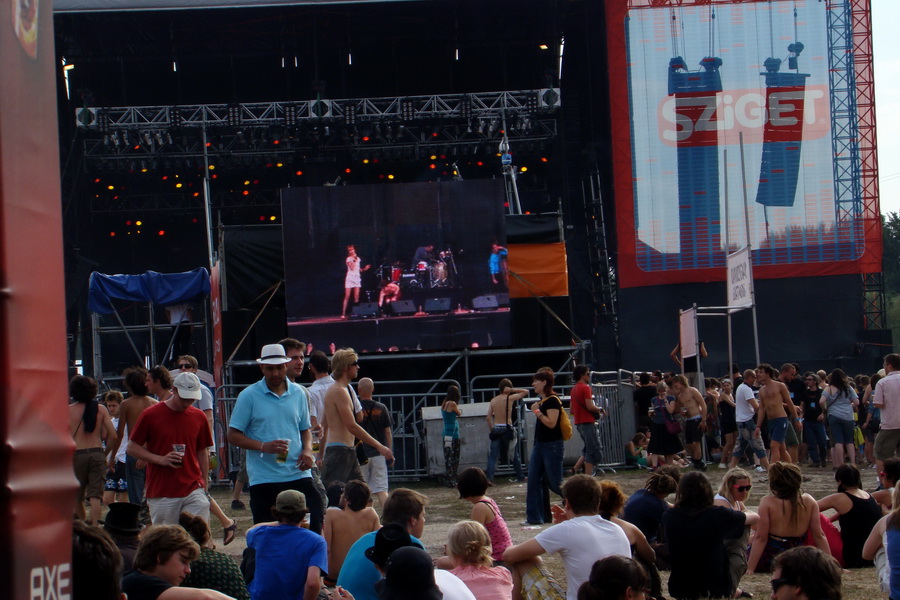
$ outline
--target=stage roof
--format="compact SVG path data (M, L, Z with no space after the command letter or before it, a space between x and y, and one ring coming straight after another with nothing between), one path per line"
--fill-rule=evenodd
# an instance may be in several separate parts
M53 12L94 12L136 10L171 10L209 8L245 8L280 6L371 3L390 1L410 1L408 0L265 0L250 2L246 0L56 0L53 4Z

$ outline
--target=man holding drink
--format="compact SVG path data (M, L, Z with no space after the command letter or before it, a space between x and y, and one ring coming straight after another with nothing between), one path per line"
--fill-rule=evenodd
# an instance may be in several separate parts
M201 397L200 381L194 373L182 372L175 379L173 392L167 399L148 408L142 413L130 435L127 452L131 456L147 463L145 494L153 524L178 524L180 512L185 511L209 520L209 502L206 496L207 476L209 462L208 447L213 444L205 414L192 404Z
M261 356L258 360L264 378L244 389L239 395L230 419L228 431L228 443L247 449L247 465L250 487L250 506L255 524L271 520L271 510L279 493L285 490L296 490L304 494L310 513L310 530L320 534L324 516L324 505L313 484L311 469L313 462L308 401L305 389L288 379L287 364L291 361L281 344L270 344L263 347ZM279 459L279 455L285 458L282 463Z

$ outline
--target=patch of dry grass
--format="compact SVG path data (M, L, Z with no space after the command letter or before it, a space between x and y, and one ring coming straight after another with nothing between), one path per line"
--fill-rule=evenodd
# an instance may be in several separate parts
M399 487L410 487L425 493L429 498L425 531L422 539L432 556L442 555L448 531L457 521L468 518L472 505L459 499L457 491L435 485L431 480L412 483L392 484L392 488ZM525 518L525 505L526 487L524 483L509 483L506 478L497 476L497 485L488 491L500 506L515 543L526 541L538 533L538 529L524 527L520 524ZM882 598L873 567L844 572L844 600L875 600ZM231 491L216 488L213 492L223 510L237 520L239 525L238 539L226 548L218 548L239 559L245 543L243 532L253 524L249 511L231 511ZM804 490L819 499L836 490L832 469L804 468L804 474L810 476L810 481L804 483ZM623 471L605 476L617 481L628 495L643 485L648 473L643 471ZM769 574L753 574L742 579L741 587L761 598L770 598ZM767 490L767 485L755 481L748 504L754 509ZM565 581L561 561L555 556L546 557L548 566L561 581ZM716 490L725 471L711 468L707 474ZM874 490L875 480L874 471L867 470L863 472L864 487ZM214 539L221 540L221 528L213 522ZM667 580L669 572L664 572L663 577ZM247 495L242 498L247 502Z

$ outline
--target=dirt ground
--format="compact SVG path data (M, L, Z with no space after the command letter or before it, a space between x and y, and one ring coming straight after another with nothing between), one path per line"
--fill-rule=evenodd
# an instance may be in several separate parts
M415 482L392 482L391 488L409 487L428 495L429 505L426 510L426 526L422 539L432 556L442 555L448 531L457 522L468 517L472 505L459 499L456 491L438 485L429 479ZM545 527L524 526L526 484L509 482L509 478L497 475L495 485L487 493L499 503L515 543L528 540ZM845 571L843 581L844 600L873 600L881 597L873 568ZM245 545L244 532L253 524L249 510L237 511L231 509L231 491L226 488L214 488L213 494L225 512L238 521L238 536L232 544L224 548L218 541L219 549L239 560ZM804 474L811 478L804 485L804 491L819 499L837 490L832 470L804 467ZM643 485L648 473L644 471L620 471L603 477L617 481L628 495ZM741 587L761 598L770 598L769 574L753 574L742 579ZM761 498L768 490L766 484L755 481L748 504L755 508ZM715 491L725 471L717 469L714 464L707 473ZM564 581L561 562L556 556L545 557L549 567ZM875 489L875 470L863 470L863 485L870 490ZM212 529L216 540L222 540L221 526L213 518ZM667 580L668 571L662 575ZM247 502L247 494L241 498Z

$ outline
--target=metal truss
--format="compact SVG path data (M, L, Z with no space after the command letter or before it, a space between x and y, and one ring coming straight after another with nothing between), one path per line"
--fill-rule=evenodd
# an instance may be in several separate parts
M415 157L419 152L438 147L446 147L448 153L458 154L463 147L469 148L480 145L499 144L501 137L499 126L490 122L470 124L433 126L417 124L379 123L352 127L340 125L299 126L289 131L272 131L266 128L233 128L229 131L208 131L205 139L202 131L184 130L175 135L144 132L114 131L99 137L85 137L83 145L85 158L115 161L160 158L188 158L201 156L246 155L285 156L300 151L324 152L342 150L354 152L373 152L391 149L399 151L406 150L405 155ZM524 117L519 119L508 128L507 135L511 142L538 142L550 139L557 135L556 119ZM490 146L485 151L496 152L497 148Z
M862 202L860 180L860 162L856 88L856 75L853 50L853 26L849 0L829 0L826 10L827 18L828 49L832 139L836 220L837 224L858 222L862 215ZM861 241L861 235L852 235L853 242Z
M885 307L886 303L885 298L885 285L882 271L877 273L863 274L864 318L864 325L866 330L882 330L887 328L886 321Z
M559 88L459 94L335 100L321 99L307 101L209 105L82 108L76 110L76 122L84 140L84 157L115 160L148 158L163 154L169 157L194 157L203 155L240 154L284 155L299 150L308 151L409 149L415 152L420 147L445 146L449 151L500 140L505 119L507 136L514 142L547 140L557 135L557 122L551 115L560 105Z
M629 9L677 7L682 7L696 5L700 5L704 6L708 5L744 3L763 2L771 2L771 0L627 0Z

